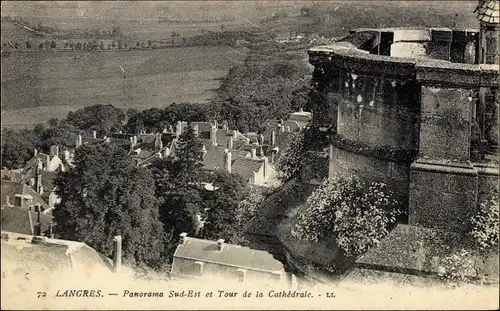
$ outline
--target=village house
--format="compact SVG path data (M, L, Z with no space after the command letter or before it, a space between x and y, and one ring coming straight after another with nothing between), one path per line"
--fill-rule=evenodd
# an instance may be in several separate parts
M55 225L52 220L52 216L47 214L43 214L42 215L40 205L27 207L15 206L9 203L4 203L1 208L1 222L2 230L20 234L35 235L35 231L39 230L41 235L51 237L53 234L53 228Z
M204 279L222 278L226 281L243 282L258 282L261 286L272 285L277 285L290 286L292 281L293 277L286 272L282 263L277 260L270 254L264 251L254 250L247 247L225 243L223 239L216 241L206 240L188 237L186 233L180 234L180 240L174 255L171 270L171 276L174 278Z
M130 274L131 270L121 265L121 236L115 237L114 248L114 256L113 261L99 253L85 243L44 237L37 234L33 235L20 234L1 230L1 262L2 282L12 287L20 286L25 287L34 282L42 288L49 288L56 283L77 278L81 282L92 279L101 281L105 278L110 278L114 276Z

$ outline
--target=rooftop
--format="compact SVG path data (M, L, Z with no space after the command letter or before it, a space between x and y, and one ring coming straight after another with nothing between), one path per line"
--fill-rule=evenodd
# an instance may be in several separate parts
M500 20L499 15L500 8L499 1L497 0L483 0L479 5L476 10L477 15L477 19L482 22L490 24L499 24Z
M31 235L14 234L10 232L2 231L1 249L2 273L7 276L11 275L24 276L30 279L46 279L47 277L54 278L63 273L72 271L77 272L83 268L88 275L93 274L101 276L105 273L111 273L112 269L110 261L101 255L84 243L65 240L43 238L43 240L35 243Z
M218 243L214 241L185 237L183 245L179 244L173 257L183 258L215 263L222 265L236 266L240 268L264 271L269 272L280 272L284 270L283 264L274 259L272 255L264 251L254 250L247 247L224 243L222 250L218 251Z

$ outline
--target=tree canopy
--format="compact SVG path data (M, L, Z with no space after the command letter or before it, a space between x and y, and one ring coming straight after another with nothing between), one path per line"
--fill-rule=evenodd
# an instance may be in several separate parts
M131 158L121 149L111 144L101 144L93 146L83 146L76 150L74 161L75 167L67 171L60 173L56 180L56 193L61 199L53 213L57 226L57 234L62 238L84 242L91 246L101 253L110 256L113 249L113 236L122 234L123 242L123 255L124 261L136 265L146 265L151 267L160 264L164 246L164 237L163 226L159 219L158 205L155 196L154 182L148 170L136 166Z

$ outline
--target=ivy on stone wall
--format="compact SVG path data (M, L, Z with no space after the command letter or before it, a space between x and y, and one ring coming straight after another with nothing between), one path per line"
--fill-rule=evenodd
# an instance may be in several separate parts
M365 143L357 141L352 140L345 138L338 134L333 134L335 135L331 135L330 141L332 145L340 149L357 154L364 155L368 157L374 157L382 160L386 160L398 163L404 164L408 164L412 162L416 155L416 150L412 150L392 148L387 146L370 146Z

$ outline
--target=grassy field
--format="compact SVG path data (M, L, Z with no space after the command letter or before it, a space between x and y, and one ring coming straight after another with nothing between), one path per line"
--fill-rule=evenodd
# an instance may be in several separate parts
M239 64L244 60L245 54L243 50L220 46L212 47L171 48L162 50L95 52L26 52L14 53L7 57L1 57L2 77L1 81L2 117L3 126L22 126L44 122L53 117L63 118L71 110L94 104L112 104L118 107L142 109L153 107L163 107L174 102L203 102L212 97L214 91L231 66ZM120 66L125 70L125 74L121 71Z

